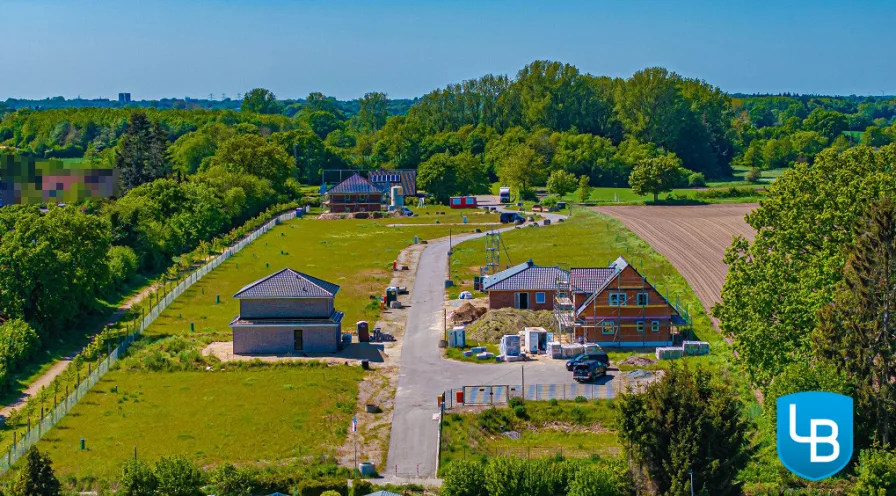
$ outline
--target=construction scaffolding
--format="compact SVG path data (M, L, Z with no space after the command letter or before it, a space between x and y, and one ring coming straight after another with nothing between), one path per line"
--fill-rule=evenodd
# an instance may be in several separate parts
M492 230L486 233L486 263L483 275L492 275L500 271L500 262L502 242L501 239L501 233L493 228Z
M555 286L553 310L555 322L557 323L558 341L566 333L569 337L571 343L574 340L572 335L575 327L575 306L574 306L569 264L565 263L559 263L557 267L555 282Z

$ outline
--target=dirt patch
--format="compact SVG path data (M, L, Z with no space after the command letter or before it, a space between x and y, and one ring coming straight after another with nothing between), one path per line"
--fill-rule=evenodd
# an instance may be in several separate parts
M543 327L550 330L554 322L553 313L549 311L518 310L505 308L490 311L467 328L467 338L478 341L497 342L504 334L515 334L527 327Z
M469 324L480 318L487 313L487 308L475 306L472 303L466 302L450 314L449 319L455 324Z
M616 365L628 365L640 367L657 364L655 360L645 357L633 355L617 363Z
M757 204L724 204L718 205L684 206L621 206L593 207L595 211L617 218L668 260L681 273L708 312L714 304L720 301L720 294L727 272L727 266L723 261L726 250L735 236L740 235L752 240L756 232L744 221L744 216L756 208Z

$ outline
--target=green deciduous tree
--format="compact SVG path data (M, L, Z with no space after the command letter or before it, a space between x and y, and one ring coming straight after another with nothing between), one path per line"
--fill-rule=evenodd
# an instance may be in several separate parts
M858 462L855 472L854 484L848 493L852 496L891 496L896 495L896 453L883 449L875 448L860 451Z
M729 270L722 292L722 303L713 309L725 333L735 337L734 346L744 363L744 369L755 385L767 385L789 363L808 360L812 354L809 337L818 324L818 311L832 301L853 239L856 220L868 212L874 199L896 196L891 185L896 184L891 165L896 162L896 147L891 145L875 151L867 147L856 147L841 153L826 151L819 155L814 165L798 164L769 186L768 193L761 206L745 218L758 234L752 243L740 238L736 239L726 255Z
M713 383L710 374L686 366L674 367L658 382L649 385L644 393L623 395L618 401L619 430L621 439L644 464L650 476L662 494L687 494L690 487L689 471L693 470L694 494L716 495L739 494L741 489L735 484L738 471L745 466L749 458L747 447L747 425L741 415L741 406L730 387L721 383Z
M829 140L833 140L839 136L849 128L846 116L838 111L826 109L819 107L812 111L803 123L803 128L808 131L814 131Z
M556 195L562 197L569 193L573 192L577 188L578 180L574 174L561 170L553 171L547 181L547 191Z
M684 172L680 165L680 161L673 154L665 154L659 157L645 160L636 165L632 171L629 181L633 191L637 195L653 194L654 202L658 201L658 193L670 191L679 183Z
M591 188L589 184L589 179L587 175L583 175L579 177L577 195L578 193L578 198L581 203L588 201L591 193Z
M385 93L375 92L371 92L365 94L359 101L359 112L357 117L358 127L362 132L372 132L381 129L385 124L388 117L388 109L389 101Z
M262 88L255 88L246 93L242 99L241 110L245 112L253 112L263 114L274 114L280 112L280 107L274 94L269 90Z
M42 453L35 447L31 447L26 455L24 464L15 481L12 492L15 496L56 496L61 494L60 483L53 472L51 459L46 455Z
M286 180L295 174L294 159L281 148L257 135L237 135L221 143L211 161L211 165L221 167L231 172L251 174L270 181L275 188L282 189Z
M569 489L566 496L617 496L619 492L611 474L607 471L588 466L582 466L574 473L569 484Z
M220 494L231 496L251 496L255 483L255 479L249 469L239 468L230 463L226 463L217 467L211 474L211 482Z
M498 170L498 176L502 183L506 184L524 196L530 191L530 187L543 179L543 166L544 160L542 156L536 153L534 149L527 145L521 144L514 147L500 163Z

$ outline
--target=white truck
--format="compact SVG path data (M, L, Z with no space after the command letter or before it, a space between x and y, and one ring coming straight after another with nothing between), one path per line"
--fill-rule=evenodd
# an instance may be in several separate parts
M510 188L505 186L501 186L499 190L499 203L510 203L511 201Z

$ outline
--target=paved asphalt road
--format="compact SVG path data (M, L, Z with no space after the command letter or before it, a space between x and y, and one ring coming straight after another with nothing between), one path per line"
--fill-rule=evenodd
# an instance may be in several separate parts
M433 417L439 412L437 396L448 389L471 385L518 383L524 367L526 384L553 384L574 382L562 361L543 361L495 365L480 365L443 359L438 344L443 335L442 311L444 300L444 282L447 276L449 244L445 241L430 244L421 255L412 292L400 359L400 372L395 402L387 465L379 472L395 476L435 478L438 437L438 421ZM454 244L485 235L474 234L455 238ZM554 224L563 216L546 214Z

